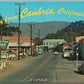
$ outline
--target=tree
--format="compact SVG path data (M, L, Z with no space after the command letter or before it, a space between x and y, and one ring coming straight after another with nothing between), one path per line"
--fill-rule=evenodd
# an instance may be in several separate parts
M72 31L77 34L83 30L84 30L84 21L75 21L77 22L73 22L69 25L62 29L57 31L58 34L58 32L61 33L68 32L72 32Z
M76 34L73 32L65 32L63 33L59 33L53 34L55 33L51 34L49 34L44 38L47 39L63 39L67 41L67 42L71 42L75 41Z
M1 15L0 16L0 20L3 20L2 31L2 35L5 36L11 36L16 35L14 34L18 31L18 27L16 27L8 26L3 19ZM0 25L0 36L1 34L1 23Z
M43 39L40 39L37 37L35 38L34 39L35 45L42 45L43 43ZM39 39L39 43L38 42Z
M76 35L78 36L84 36L84 30L83 30Z
M11 36L16 35L14 34L18 31L18 27L12 27L8 26L10 27L5 26L3 27L2 28L2 32L3 30L2 35L5 36Z

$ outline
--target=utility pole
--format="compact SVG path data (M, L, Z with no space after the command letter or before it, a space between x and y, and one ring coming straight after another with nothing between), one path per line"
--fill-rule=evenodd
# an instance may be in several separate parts
M39 48L40 36L40 29L38 29L38 51L39 53Z
M30 24L30 28L31 34L31 57L32 55L32 24Z
M71 41L73 45L73 34L72 36L73 32L72 34L72 28L71 31Z
M19 14L18 12L19 16L19 23L18 36L18 60L20 60L20 52L19 54L20 46L20 18L21 10L20 12L21 8L21 5L25 5L20 3L15 3L15 5L19 5Z
M31 44L31 57L32 55L32 24L28 24L29 27L30 25L30 30L31 38L30 36Z
M31 44L31 57L32 55L32 40L33 42L32 37L32 25L35 25L33 24L28 24L29 27L30 25L30 32L31 38L30 36Z

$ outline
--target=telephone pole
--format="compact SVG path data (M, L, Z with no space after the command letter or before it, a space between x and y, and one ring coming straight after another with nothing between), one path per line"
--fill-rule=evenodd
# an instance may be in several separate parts
M40 36L40 29L38 29L38 51L39 53L39 48Z
M33 42L32 35L32 26L36 24L28 24L29 27L30 25L30 32L31 38L30 36L31 44L31 57L32 55L32 40Z
M32 55L32 24L30 24L30 28L31 34L31 57Z
M20 48L20 32L21 34L20 29L20 19L21 9L21 5L24 5L26 3L23 4L19 3L15 3L15 5L19 5L19 14L18 12L19 16L19 23L18 36L18 60L20 60L20 52L19 54Z
M32 55L32 24L28 24L29 27L30 25L30 32L31 38L30 36L31 44L31 57Z

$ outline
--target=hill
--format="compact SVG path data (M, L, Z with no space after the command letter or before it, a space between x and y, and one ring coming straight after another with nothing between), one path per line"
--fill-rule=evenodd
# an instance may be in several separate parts
M32 27L33 32L33 36L36 36L34 37L38 36L38 30L39 28L41 32L39 33L41 33L41 37L45 37L47 34L52 33L57 33L55 32L59 29L62 29L69 25L71 23L69 22L63 22L53 21L51 22L46 22L38 23L34 22L30 23L21 23L21 31L22 31L21 35L24 36L30 35L30 26L27 24L34 24ZM13 26L18 27L18 23L10 23L9 26ZM17 35L17 34L18 33L14 34Z
M75 21L77 22L73 22L68 25L64 28L60 30L59 29L56 33L48 34L47 34L45 38L48 39L52 39L50 38L55 39L64 39L69 42L74 42L72 41L76 42L75 41L76 36L84 36L84 21Z
M77 34L81 33L81 31L84 31L84 21L75 21L77 22L73 22L69 25L62 29L56 32L59 33L72 32L73 32Z

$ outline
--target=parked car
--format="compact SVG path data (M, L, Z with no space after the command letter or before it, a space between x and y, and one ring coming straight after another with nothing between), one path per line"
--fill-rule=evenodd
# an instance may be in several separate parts
M40 51L36 53L41 54L42 54L42 51Z
M2 55L1 58L4 59L14 59L16 56L16 54L11 52L7 53L6 55Z
M83 63L79 66L78 67L79 72L83 73L84 75L84 63Z
M53 51L55 52L52 54L57 55L60 53L58 51Z
M37 56L39 54L35 51L33 51L32 55L35 56Z
M70 58L71 56L71 49L65 49L63 53L63 57L66 58Z
M22 56L23 54L23 52L19 51L19 55ZM18 53L17 54L18 56Z
M16 54L11 52L8 54L8 58L13 59L16 57Z
M32 54L33 56L37 56L38 54L35 48L34 47Z

